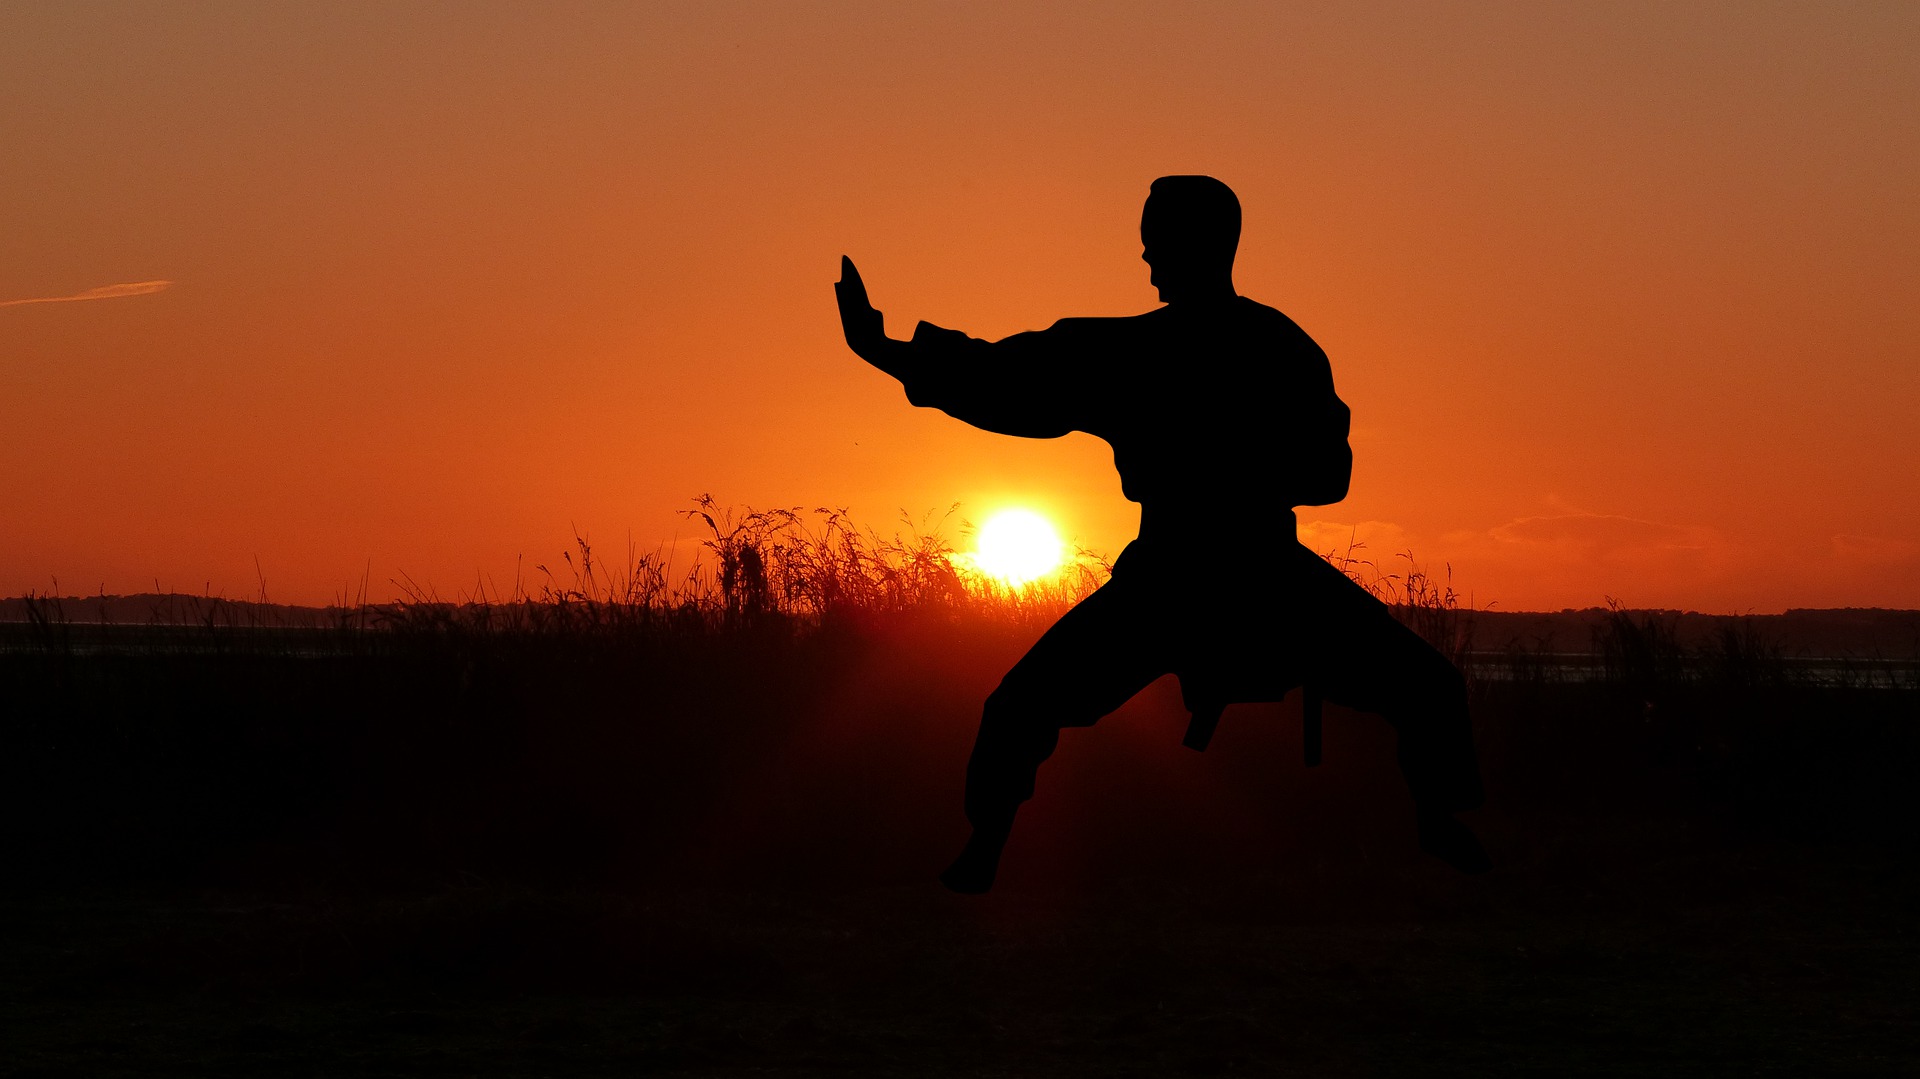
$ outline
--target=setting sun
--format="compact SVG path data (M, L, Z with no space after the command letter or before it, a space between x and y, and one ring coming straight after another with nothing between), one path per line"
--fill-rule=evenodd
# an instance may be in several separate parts
M1026 509L1009 509L996 514L985 522L977 534L974 561L980 569L1010 585L1022 585L1044 576L1058 568L1063 559L1064 546L1052 524L1041 515Z

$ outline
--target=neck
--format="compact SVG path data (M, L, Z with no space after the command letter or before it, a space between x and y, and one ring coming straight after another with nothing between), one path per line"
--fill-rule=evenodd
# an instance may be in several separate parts
M1163 301L1169 303L1219 303L1238 298L1230 276L1216 279L1184 283L1179 289L1169 292L1163 292Z

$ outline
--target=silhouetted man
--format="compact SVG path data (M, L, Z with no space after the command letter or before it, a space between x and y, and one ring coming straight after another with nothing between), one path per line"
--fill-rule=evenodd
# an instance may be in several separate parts
M863 359L902 382L910 400L989 431L1039 439L1084 431L1110 442L1125 497L1142 505L1140 531L1114 564L1111 580L1064 615L1007 674L988 699L967 771L965 805L973 835L941 880L955 892L976 893L989 889L1019 805L1032 796L1037 767L1054 751L1062 727L1091 725L1163 674L1177 673L1190 701L1197 686L1230 687L1257 672L1262 685L1288 687L1310 680L1332 701L1381 714L1399 731L1399 761L1415 802L1421 845L1465 871L1483 871L1490 863L1474 836L1453 814L1482 801L1463 680L1449 661L1395 619L1387 607L1297 541L1293 506L1336 502L1346 494L1347 457L1330 485L1321 462L1330 439L1345 454L1348 412L1335 393L1327 357L1285 314L1236 294L1231 277L1242 215L1234 192L1211 176L1170 176L1154 181L1141 220L1142 254L1164 307L1132 318L1071 318L991 343L920 321L910 342L888 339L855 266L845 258L836 290L847 343Z

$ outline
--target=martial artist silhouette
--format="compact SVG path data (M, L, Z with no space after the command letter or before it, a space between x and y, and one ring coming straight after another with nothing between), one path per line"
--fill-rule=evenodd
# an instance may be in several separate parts
M850 258L836 287L846 342L859 357L902 382L910 400L989 431L1040 439L1087 431L1111 444L1125 497L1142 505L1139 535L1118 557L1110 580L1053 625L989 695L966 775L965 808L973 835L941 880L957 893L988 891L1019 805L1032 796L1037 768L1054 750L1062 727L1091 725L1163 674L1175 673L1191 706L1261 698L1309 682L1330 701L1383 715L1398 731L1398 760L1412 794L1421 847L1468 872L1491 865L1477 839L1453 814L1481 804L1464 681L1449 661L1395 619L1386 606L1297 541L1294 507L1343 499L1350 456L1327 468L1328 443L1345 453L1348 412L1335 393L1328 359L1315 342L1283 313L1236 294L1231 273L1242 221L1238 200L1226 184L1207 176L1168 176L1154 181L1140 221L1143 255L1164 307L1134 317L1062 319L1049 328L988 342L920 321L910 341L890 340ZM1229 514L1237 527L1230 538L1203 523ZM1269 687L1257 696L1235 694L1247 682ZM1228 544L1257 550L1236 558Z

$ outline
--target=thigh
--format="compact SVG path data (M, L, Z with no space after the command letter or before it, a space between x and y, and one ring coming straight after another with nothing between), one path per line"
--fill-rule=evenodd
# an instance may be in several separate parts
M1319 631L1310 663L1330 700L1366 711L1391 712L1409 700L1419 700L1458 680L1458 671L1439 651L1398 619L1387 605L1329 565L1310 585L1302 616Z
M995 695L1001 705L1044 711L1049 722L1058 726L1088 726L1119 707L1146 686L1173 669L1169 611L1150 589L1116 577L1063 615L1004 677Z

